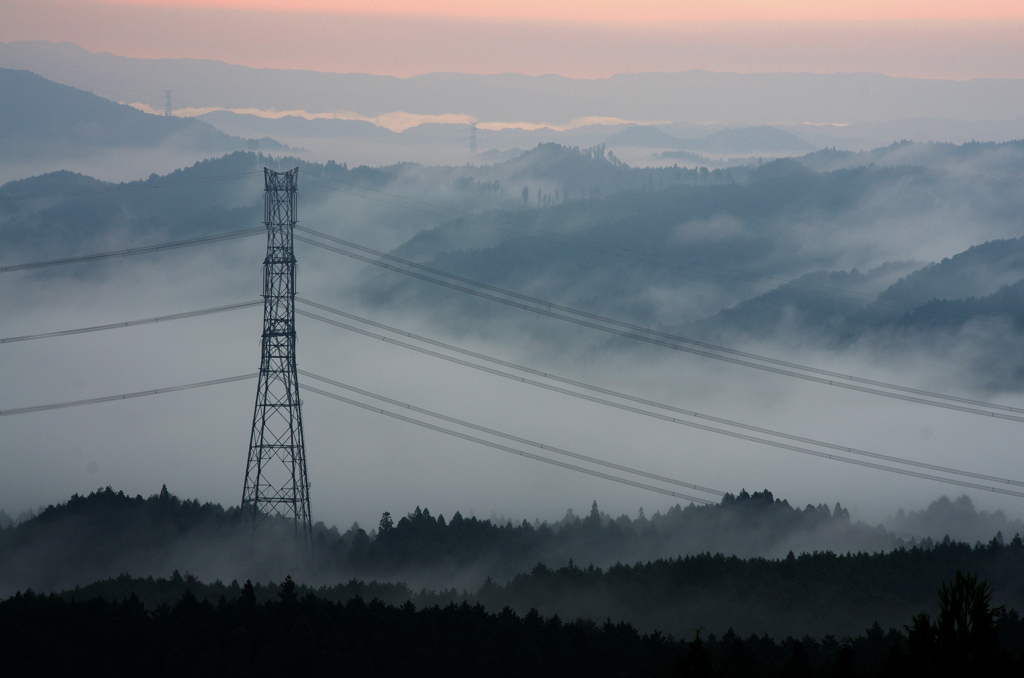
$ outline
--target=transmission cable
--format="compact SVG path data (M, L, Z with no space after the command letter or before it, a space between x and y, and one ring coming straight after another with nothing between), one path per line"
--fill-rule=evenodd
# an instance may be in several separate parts
M500 443L483 439L393 412L311 386L305 385L303 389L368 411L474 443L569 470L618 483L690 501L699 504L708 505L716 503L704 498L696 497L583 467L523 451Z
M1023 409L953 396L850 375L813 367L703 342L583 311L498 287L420 264L301 226L296 226L297 229L356 250L451 279L542 306L631 330L638 331L674 341L679 341L705 349L769 363L792 369L797 369L821 375L915 394L929 397L1023 413ZM322 247L322 243L311 243Z
M187 384L183 385L117 395L70 401L25 407L0 410L0 416L10 416L110 402L201 388L252 379L257 377L258 373L249 374Z
M304 299L296 298L300 303L418 341L477 359L517 370L547 379L622 399L741 429L847 453L960 476L1023 487L1024 482L891 456L786 433L681 408L520 365L409 332ZM594 398L508 373L496 370L371 332L317 315L297 308L296 313L367 337L511 380L632 412L646 415L653 414L641 410L623 407L618 403Z
M5 266L0 267L0 273L29 270L62 265L136 255L225 241L247 237L267 232L265 227L255 227L195 238L115 251L70 257L52 260Z
M690 262L684 264L665 256L572 235L558 233L496 218L481 214L473 213L355 184L326 176L316 175L321 179L332 181L400 200L404 200L438 209L450 211L463 216L455 217L372 197L319 184L307 179L307 183L325 189L449 220L490 229L499 232L581 249L586 251L688 271L692 271L754 283L748 278L760 278L793 285L803 285L871 297L876 295L770 276L703 264L697 264L704 268L714 268L747 277L742 278L731 275L714 274L696 267ZM576 240L598 247L611 248L627 254L621 254L591 247L585 247L565 240ZM521 230L510 230L472 221L474 219L486 220ZM832 294L823 295L861 302L865 299L852 299ZM522 230L535 231L548 237L532 235ZM912 301L896 300L908 304L921 304ZM796 290L803 292L822 294L811 290ZM640 256L627 256L629 253Z
M906 311L918 310L929 313L953 317L968 318L1000 324L1014 323L994 317L985 318L922 308L926 303L806 282L695 262L681 262L677 259L569 234L562 234L488 216L469 212L391 193L321 175L315 175L319 178L397 199L411 202L438 209L447 210L463 216L455 217L380 199L307 181L313 185L325 189L454 221L482 227L504 233L553 243L593 252L641 262L730 279L767 285L750 278L758 278L789 286L792 291L863 303L875 302L888 307ZM532 235L521 230L509 230L471 220L478 219L545 234L549 237ZM616 249L623 254L587 247L565 240L576 240L593 246ZM832 293L837 291L866 298L849 297ZM709 272L708 268L724 271L733 275Z
M551 452L642 477L692 489L722 497L725 492L647 472L638 469L601 460L596 458L540 443L485 427L386 397L300 369L298 374L318 381L399 407L484 433Z
M0 344L59 337L138 326L227 312L264 304L263 300L253 300L255 301L244 302L192 311L95 326L4 338L0 338Z
M506 305L626 338L763 371L830 386L973 414L1020 422L1024 422L1024 417L959 405L953 403L967 403L1004 411L1024 413L1023 409L922 390L833 372L718 346L654 330L574 309L467 279L343 241L344 245L371 252L378 257L395 260L406 266L424 269L436 274L487 289L492 289L512 297L529 300L532 306L411 271L301 236L296 235L293 239L376 266L458 291ZM601 322L628 328L655 336L651 337L602 325ZM794 372L795 368L836 378L832 379ZM903 393L895 393L859 384L876 385ZM919 394L951 402L942 402L904 393ZM764 361L772 364L763 365L733 355ZM311 229L296 226L296 230L311 232ZM773 364L793 367L789 369L771 366ZM674 341L660 340L656 336L663 336ZM583 318L571 317L568 313L579 315ZM592 318L600 322L592 322L584 318ZM712 351L720 351L729 355L721 355Z
M650 411L543 383L483 366L381 336L303 311L296 311L305 316L377 339L474 369L529 385L663 421L776 448L877 470L1006 495L1024 497L1023 492L938 476L840 456L820 451L715 427ZM921 463L833 445L827 445L855 454L884 459L911 466L932 466ZM818 442L726 420L719 420L734 426L794 440L806 440L812 444ZM1019 483L1001 478L950 469L948 472L1015 485ZM706 417L711 421L718 418Z
M734 427L849 453L960 476L1024 487L1022 482L905 459L811 439L684 409L559 376L463 349L459 347L395 328L336 309L300 298L301 303L423 342L489 362L603 394ZM618 403L589 397L567 390L488 368L376 334L305 311L297 309L298 314L401 347L523 383L620 409L649 416L658 416L635 408L624 408ZM122 328L224 312L260 305L263 301L252 301L176 314L90 327L0 339L0 343L7 343ZM611 465L619 470L627 468ZM676 482L657 477L667 482Z

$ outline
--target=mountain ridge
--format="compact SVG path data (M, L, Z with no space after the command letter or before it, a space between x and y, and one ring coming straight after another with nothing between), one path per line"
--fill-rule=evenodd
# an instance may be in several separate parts
M6 93L0 104L0 123L6 132L0 138L0 157L22 162L33 157L58 154L72 156L113 149L166 147L188 150L204 150L220 153L247 148L259 148L261 144L277 151L286 148L271 139L253 140L233 137L204 122L191 118L152 115L127 105L113 102L80 89L56 83L33 73L0 68L0 86Z
M162 99L163 89L174 89L178 106L293 110L297 106L311 112L355 111L371 117L391 110L430 114L465 113L486 121L523 121L564 125L584 116L602 116L637 122L667 119L675 122L716 120L730 123L773 124L781 121L839 123L931 116L936 109L961 120L1015 119L1020 116L1017 103L1024 94L1024 81L1009 79L981 79L966 81L917 80L866 73L788 73L754 74L684 71L677 73L626 73L595 80L578 80L561 76L492 75L433 73L402 78L383 76L249 68L210 60L136 59L108 54L94 54L71 43L8 43L0 65L30 62L41 74L85 86L109 98L121 100L125 91L137 92L143 99ZM161 90L153 91L153 82L161 83Z

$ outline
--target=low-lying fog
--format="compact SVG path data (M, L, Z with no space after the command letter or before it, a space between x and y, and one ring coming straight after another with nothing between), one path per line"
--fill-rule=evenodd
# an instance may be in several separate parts
M1008 478L1021 477L1015 446L1021 424L938 409L798 381L621 339L512 308L488 305L298 243L300 296L501 359L688 409L851 447ZM458 242L458 223L434 232L455 238L434 251L420 248L420 259L451 264L452 270L509 287L525 261L502 256L534 251L543 270L526 288L529 293L599 313L632 319L643 309L644 324L685 329L786 280L814 270L864 270L900 261L900 276L994 238L1017 237L1019 188L1001 179L990 186L971 178L956 183L939 169L936 180L912 178L845 198L840 210L796 201L767 221L743 217L731 232L720 213L703 221L753 264L758 284L698 272L660 278L655 266L589 253L586 267L551 243L492 233ZM903 510L923 509L939 496L969 494L978 509L1024 515L1021 499L815 458L655 420L488 375L299 317L298 367L394 399L528 439L726 492L767 489L796 506L841 503L855 519L876 523ZM584 516L595 499L607 515L663 512L681 500L554 467L411 426L307 392L303 404L314 519L345 528L354 521L373 527L384 510L400 516L421 505L436 513L558 521L569 507ZM234 506L240 499L256 382L246 381L102 404L2 417L0 505L10 515L106 486L147 497L165 484L177 495ZM142 391L255 372L259 366L260 308L97 333L4 344L0 413L11 408ZM257 238L95 263L0 275L0 335L7 337L144 318L259 298L264 242ZM993 341L971 343L979 322L940 336L874 334L846 346L818 339L809 325L774 326L762 333L711 328L736 348L840 372L1024 407L1019 380L1011 379L994 389L971 377L975 365L999 371ZM383 190L430 202L426 205L375 194L384 203L316 189L325 180L300 179L301 224L383 250L401 247L422 231L447 222L436 216L436 202L461 205L458 190L438 198L439 182L413 168L405 179ZM590 237L587 208L612 214L622 204L606 199L549 209L532 223ZM518 196L521 184L558 192L558 177L521 174L488 206L525 211ZM723 252L682 235L665 254L706 256L710 272ZM258 226L262 184L253 176L235 198ZM76 244L82 253L124 247L140 242L97 237ZM50 257L22 233L15 263ZM967 294L991 294L1005 279L993 279ZM1007 325L1004 346L1018 347L1017 326Z

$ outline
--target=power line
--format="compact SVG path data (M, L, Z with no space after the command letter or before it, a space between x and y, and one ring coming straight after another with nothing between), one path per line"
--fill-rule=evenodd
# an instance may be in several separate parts
M4 338L0 338L0 344L59 337L124 328L215 314L237 310L263 304L263 301L248 301L234 304L148 318L73 329Z
M327 176L318 176L318 178L350 186L396 199L408 201L437 209L447 210L463 216L459 217L432 212L397 203L380 200L361 194L321 185L311 181L310 184L325 189L423 213L429 215L490 229L495 231L567 246L592 252L684 270L708 273L700 268L694 268L690 261L685 265L673 259L652 253L571 235L558 233L492 217L482 214L473 213L363 186ZM699 265L704 268L716 268L752 278L763 278L788 284L819 287L868 296L877 296L797 281L731 269L705 265ZM571 240L576 240L599 247L611 248L626 253L640 256L625 256L604 250L574 244ZM473 221L473 219L485 220L512 227L518 230L508 230ZM549 237L533 236L523 230L540 232ZM720 276L732 279L747 280L733 276Z
M960 476L1024 487L1024 482L896 457L794 435L681 408L523 366L409 332L304 299L296 299L301 303L440 348L558 382L641 404L651 406L684 415L746 430L847 453ZM296 311L304 316L384 342L484 372L548 390L636 413L647 414L638 410L624 408L614 402L591 398L585 395L489 368L364 330L302 310Z
M299 374L321 382L415 412L495 436L555 453L627 473L716 495L724 496L725 492L647 472L626 466L617 464L526 439L435 412L380 395L300 369Z
M1020 497L1024 497L1022 492L953 479L840 456L820 451L719 428L662 414L572 391L493 369L381 336L303 311L296 311L305 316L361 334L451 362L533 386L659 420L725 436L825 459L898 474L990 492ZM830 444L823 444L816 441L696 413L687 413L693 416L723 423L743 429L756 431L792 440L800 440L865 456L888 460L905 465L929 468L926 464ZM1015 485L1022 485L1014 481L935 466L936 470ZM667 409L676 410L670 406L663 406Z
M299 299L301 303L445 349L563 383L623 399L730 426L849 453L960 476L1024 487L1022 482L922 462L918 462L789 434L684 409L559 376L463 349L456 346L404 331L311 301ZM325 318L299 309L300 314L325 323L451 362L530 385L632 412L650 416L653 414L634 408L624 408L618 403L594 398L457 359ZM253 301L169 315L97 326L0 339L0 343L7 343L122 328L224 312L255 306L263 302ZM673 482L660 477L656 479Z
M265 226L239 230L196 238L109 252L92 254L45 261L5 266L0 268L0 273L29 270L55 266L142 254L146 254L161 251L242 238L265 233Z
M295 239L366 263L468 294L506 305L626 338L759 370L821 384L941 408L1024 423L1024 417L954 404L965 403L1010 412L1024 412L1018 408L964 398L838 373L718 346L604 317L492 286L448 273L322 234L303 227L295 227L300 230L343 243L347 247L369 252L381 258L396 261L407 267L416 268L530 302L535 305L523 304L492 294L428 276L297 235ZM655 336L620 330L601 323L623 327ZM877 386L899 392L891 392L871 387ZM802 374L793 370L804 370L812 374ZM759 364L751 360L761 360L769 364ZM658 336L667 338L672 341L660 340ZM721 355L712 351L719 351L728 355ZM571 317L569 313L583 317ZM907 393L927 396L919 397Z
M304 390L397 420L502 451L508 452L525 458L618 483L706 505L715 503L707 499L695 497L609 474L523 451L512 447L459 432L383 409L311 386L305 385Z
M314 182L308 182L313 185L329 190L437 217L490 229L495 231L575 248L585 251L682 270L760 284L768 284L749 280L750 277L770 277L752 273L734 272L747 278L705 271L692 265L685 265L652 259L653 255L639 252L642 256L630 256L638 251L598 242L592 248L557 238L574 238L574 236L563 235L510 222L497 221L522 229L537 230L550 236L546 237L533 235L518 230L514 231L476 222L466 217L457 217L371 197L318 184ZM433 206L439 209L448 209L462 214L466 214L473 218L491 219L485 216L476 215L452 208L443 207L410 198L396 196L373 189L365 188L369 190L409 201ZM868 300L797 288L796 291L859 302L864 302ZM787 279L776 279L792 285L815 285ZM622 254L599 248L604 247L622 250ZM847 291L849 293L877 297L877 295ZM904 307L893 306L902 310L913 310L913 306ZM582 238L584 242L593 243L595 242ZM914 302L903 302L910 304Z
M925 302L904 299L823 285L695 262L682 262L674 258L568 234L562 234L488 216L484 214L477 214L400 195L325 176L319 178L397 199L411 202L438 209L447 210L463 216L455 217L409 206L310 182L313 186L442 218L490 229L500 232L562 245L597 253L703 274L766 285L779 283L790 286L792 291L864 303L872 302L900 310L909 311L914 310L953 317L968 318L1000 324L1014 324L1009 321L953 313L920 307L924 306ZM472 219L485 220L512 227L518 230L508 230L477 222ZM594 246L619 250L622 254L574 244L573 239ZM832 290L865 298L849 297L819 290ZM522 230L536 231L549 237L530 235ZM727 272L732 276L705 270L709 268ZM769 282L759 282L750 278L760 278ZM883 301L896 303L879 303ZM817 289L801 289L805 287Z
M169 393L200 388L256 378L257 373L249 374L187 384L183 385L117 395L70 401L25 407L0 410L0 416L10 416L96 404Z

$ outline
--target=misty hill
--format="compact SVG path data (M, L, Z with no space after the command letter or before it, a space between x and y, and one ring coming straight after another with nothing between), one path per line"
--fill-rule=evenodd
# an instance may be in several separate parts
M273 137L286 135L291 137L308 138L353 138L384 143L395 142L398 138L396 133L367 121L317 118L313 119L292 115L271 118L221 110L202 114L196 118L230 134L243 137L248 136Z
M793 337L834 350L867 348L895 360L926 349L949 357L968 350L970 356L953 359L950 367L958 367L957 379L984 390L1019 390L1024 382L1024 363L1007 357L1017 355L1024 345L1024 239L990 241L923 268L910 262L894 262L863 273L856 270L820 272L805 275L691 325L688 330L722 341L734 341L741 337Z
M935 322L939 319L1014 314L1021 247L1002 234L1018 233L1024 197L1008 171L994 194L988 170L1016 146L980 144L950 150L974 159L956 171L899 165L818 172L795 160L774 161L758 167L721 170L630 167L600 146L581 149L544 143L513 159L486 165L432 166L404 163L378 169L238 153L130 184L103 184L110 193L80 194L80 187L101 185L73 173L53 173L0 186L0 238L9 264L109 248L114 243L133 244L250 227L261 222L259 166L300 167L303 210L329 231L340 214L359 215L345 221L353 238L459 275L612 317L715 337L737 334L756 341L802 339L828 350L842 350L851 342L884 356L906 351L928 352L961 370L963 383L1019 388L1017 367L994 369L1021 339L1021 333L960 332L964 322ZM487 321L515 313L484 301L455 296L383 271L365 269L353 285L365 303L411 313L447 313L454 332L486 332ZM971 347L977 360L947 362L945 352ZM938 251L951 262L925 268L918 256ZM910 332L917 338L893 349L885 344ZM924 305L957 304L963 308L935 313ZM48 200L21 200L30 195L54 195ZM407 200L413 210L389 204ZM389 195L358 191L361 185ZM877 345L859 338L881 338Z
M1024 289L1024 239L988 241L936 263L916 268L910 262L895 263L866 272L818 272L802 276L790 283L725 310L709 321L716 329L752 333L777 333L795 330L823 333L827 338L848 340L864 333L898 328L903 332L914 330L956 329L975 318L1009 320L1021 327L1024 322L1020 304ZM878 284L895 273L911 267L916 269L885 286Z
M154 174L145 180L121 183L102 182L73 172L59 171L0 185L0 238L7 261L56 256L89 248L103 248L113 241L124 243L182 238L253 227L262 221L263 165L287 169L299 165L314 175L341 180L354 187L380 187L394 178L386 172L365 167L355 168L334 164L313 166L292 158L273 158L253 152L236 152L219 158L202 161L162 176ZM317 198L322 201L330 190L321 188ZM304 196L313 192L304 184ZM46 199L25 199L42 195Z
M981 171L994 176L1016 176L1024 165L1024 141L1018 140L1002 142L971 142L960 144L928 142L920 143L903 140L868 151L854 152L826 148L799 158L800 162L817 171L825 171L864 166L873 164L891 166L910 165L935 168L943 168L960 173L966 171Z
M634 125L612 135L604 142L611 147L621 146L647 148L678 148L680 142L678 138L666 133L657 127L651 126Z
M880 240L871 233L875 221L901 223L921 206L917 222L939 221L971 200L973 221L1010 232L1017 228L1014 215L1024 208L1024 196L1007 189L995 202L973 176L911 167L869 166L820 174L793 160L768 163L757 169L704 170L629 167L599 146L585 149L544 144L509 160L478 166L424 166L406 163L377 169L237 153L135 183L107 184L68 172L53 173L0 186L0 238L11 263L107 246L117 223L116 241L126 243L250 227L260 222L260 165L301 166L303 210L327 206L327 215L350 209L375 220L374 237L387 234L396 253L511 289L534 284L537 295L622 317L676 327L705 318L721 331L768 332L792 308L791 328L849 334L882 318L888 322L933 300L979 299L1019 280L1021 243L1008 241L950 254L949 261L926 268L906 262L905 249L879 253ZM485 213L486 220L455 220L443 209L396 210L351 191L361 185L466 213ZM441 297L393 276L370 273L364 290L375 304L401 288L434 305ZM961 150L983 162L1013 145L982 145ZM860 256L880 262L861 274L835 265ZM819 248L805 248L802 223L813 229ZM667 308L658 289L681 291L670 298L686 304ZM879 293L886 298L866 316L856 314ZM607 247L628 249L626 257L602 253ZM887 199L893 185L901 186L901 201ZM85 187L113 189L110 193L80 194ZM838 237L854 240L842 248L827 246ZM704 291L696 297L683 291L696 284ZM55 195L49 200L21 200L30 195ZM780 277L797 283L779 285Z
M0 238L10 259L32 257L30 247L49 256L94 244L103 248L112 236L122 241L246 228L261 223L262 166L302 169L301 191L304 210L325 205L327 224L339 210L349 209L377 220L373 232L404 241L422 233L433 245L419 248L431 256L450 242L431 236L431 230L452 220L445 207L472 214L497 209L519 212L592 199L628 190L652 191L668 185L724 183L746 175L743 169L710 172L672 167L647 169L630 168L599 146L582 149L546 144L494 164L451 166L405 163L379 168L351 167L331 161L322 165L292 157L274 158L262 154L238 152L200 162L162 176L155 174L142 181L101 184L81 175L63 170L0 185ZM372 187L441 207L406 211L386 208L377 194L361 194L350 189L361 186ZM92 194L75 193L85 181L109 190ZM466 245L466 224L455 223L462 228L457 242ZM477 228L492 243L498 231ZM31 196L54 196L48 200L25 200Z
M88 92L52 82L27 71L0 69L0 86L6 94L0 101L0 122L5 132L0 138L0 156L13 161L23 161L37 156L56 155L74 156L110 149L165 147L181 150L199 150L219 154L232 150L263 147L274 150L285 148L271 139L247 140L230 136L205 123L194 119L151 115L129 106L104 99Z
M517 158L522 155L525 151L519 148L512 148L507 150L491 149L477 155L473 161L483 163L498 163Z
M893 183L903 182L910 194L931 195L941 178L919 168L867 168L818 174L794 161L776 161L753 171L664 169L635 171L621 176L636 177L635 188L589 201L558 202L545 209L502 213L493 217L530 228L520 237L507 236L490 247L455 245L467 226L454 222L415 237L397 251L406 253L428 236L450 250L437 253L433 266L509 289L535 285L535 296L637 321L678 325L687 315L694 320L764 291L759 275L777 276L825 268L821 263L850 255L850 250L806 248L793 224L812 219L818 240L849 229L841 225L877 194L889 191ZM392 277L377 277L372 280L374 303L382 303L401 288L408 302L417 297L439 299L433 292ZM680 290L699 284L706 291L698 298L678 297L681 307L659 308L649 293L653 289ZM571 233L572 242L548 236ZM473 313L488 313L488 308L476 304ZM604 176L615 176L614 168L608 167ZM528 154L513 162L527 162ZM600 256L611 247L615 253ZM904 207L891 204L898 213Z
M715 153L727 155L799 155L816 149L813 145L786 131L770 126L740 128L727 128L698 139L681 139L677 148L705 153Z
M646 518L610 518L594 507L586 518L570 516L556 524L498 524L454 514L449 521L419 508L396 522L386 513L371 535L355 526L343 535L317 523L315 565L302 571L303 582L321 587L316 594L343 604L358 595L400 604L411 599L416 605L479 603L492 612L508 606L524 615L532 608L568 619L622 619L642 630L686 634L702 624L711 631L787 635L849 635L872 624L896 625L922 610L934 611L934 592L959 569L975 573L995 587L994 603L1024 608L1024 552L1019 535L993 538L974 547L948 538L911 545L885 534L884 528L852 525L845 511L816 507L795 510L766 492L728 496L719 506L678 508ZM264 602L282 591L272 583L299 569L288 527L261 532L252 554L247 550L252 534L236 509L178 499L164 490L144 500L107 489L48 508L18 526L0 529L0 566L4 596L30 586L39 591L64 589L66 599L104 596L117 601L134 593L149 606L171 603L187 590L201 600L238 599L243 593L237 582L250 578L267 584L250 595ZM783 535L821 538L831 531L833 537L854 535L898 546L871 554L857 548L796 550L770 558L745 558L718 554L713 545L722 539L757 540ZM647 558L647 552L669 551L690 540L691 556ZM459 563L473 574L454 581L445 563ZM169 580L155 580L146 574L165 576L174 570ZM609 559L616 546L629 548ZM215 579L233 584L201 585Z
M1024 238L992 241L971 247L965 251L927 266L904 277L887 288L880 296L894 299L928 301L935 299L961 299L969 297L990 295L1001 287L1015 283L1024 277Z
M542 143L525 152L512 153L510 157L490 165L475 167L426 167L409 164L387 169L397 175L437 181L436 177L455 173L477 182L499 182L504 188L504 195L514 200L521 197L521 187L527 187L532 198L515 206L529 206L550 207L564 203L584 201L630 190L652 191L672 185L726 183L746 178L747 168L737 168L729 173L701 171L676 167L639 168L630 166L618 159L613 152L606 152L604 144L583 148L553 143ZM548 202L535 203L538 189L545 195L550 195ZM508 208L513 205L499 203L501 207Z
M734 171L749 171L776 157L776 153L761 152L751 155L722 156L715 158L694 151L680 150L653 152L647 161L650 165L665 164L669 162L687 167L705 167L709 169L730 169ZM786 153L779 153L780 156L793 155ZM643 157L634 159L634 161L642 161Z
M956 539L972 543L983 542L989 539L989 534L1024 534L1024 520L1010 520L1001 509L994 512L978 511L969 497L963 495L954 499L943 496L931 503L926 509L906 512L901 509L896 514L885 521L886 526L899 533L921 535L937 540L941 539L940 535L954 535Z
M624 146L631 147L673 149L698 153L710 153L733 156L759 156L802 155L815 150L814 146L795 135L772 126L747 127L722 129L700 138L677 138L653 126L632 126L609 137L605 144L614 147ZM671 158L675 156L662 154L662 157Z
M9 261L17 257L28 259L67 253L98 246L112 237L131 242L154 238L172 239L248 227L259 222L259 209L253 200L250 207L238 202L239 187L250 183L256 190L256 155L239 153L216 161L206 161L162 177L154 175L145 181L116 184L96 181L71 172L57 172L0 185L0 195L8 199L0 203L0 237ZM94 187L91 193L75 194L83 184ZM20 196L55 196L47 199L25 200ZM227 179L203 180L228 175ZM131 214L130 219L121 218L121 214Z
M425 122L408 126L410 115L397 113L398 121L376 118L372 121L355 119L335 119L331 113L328 117L311 119L294 115L270 117L219 110L199 115L200 119L229 134L244 137L273 137L301 150L300 155L308 161L325 162L329 160L344 161L350 164L372 164L376 166L407 162L417 162L426 166L492 163L496 160L470 154L471 125L466 123L442 122ZM546 126L525 129L513 126L496 129L482 128L476 130L478 147L510 154L500 160L516 156L515 151L549 143L586 148L601 144L610 134L626 126L620 124L595 124L557 130ZM382 125L401 124L401 131L393 131Z
M990 167L997 165L1015 145L971 144L949 151L973 159L959 169L872 165L818 173L796 159L774 161L741 174L719 172L724 181L672 181L671 170L648 178L634 170L640 186L587 201L557 202L538 210L506 210L488 215L498 221L526 226L519 238L512 229L488 243L468 237L486 230L455 221L418 234L394 251L456 274L578 308L647 325L653 323L729 345L738 334L746 341L803 339L826 350L838 350L861 337L880 337L880 343L860 342L858 346L878 354L930 353L963 371L954 378L980 388L1021 388L1020 369L996 367L1024 340L1022 332L960 332L964 319L994 314L1018 318L1014 285L1022 277L1016 214L1024 208L1024 192L1017 190L1010 164L998 180L998 198L992 195ZM367 303L458 308L477 320L500 313L492 304L464 299L383 273L370 275L364 287ZM962 245L939 250L951 261L927 268L914 256L928 251L939 233ZM977 360L948 362L949 353L970 346ZM916 340L902 342L895 353L886 345L913 329ZM923 307L940 302L963 306L953 312ZM891 247L914 231L914 245ZM1013 233L1015 239L983 237ZM540 148L519 161L543 155ZM961 320L936 322L944 314ZM469 324L458 331L474 332Z
M486 575L504 582L542 562L554 567L573 562L607 567L617 562L639 562L699 553L721 553L747 557L784 557L789 551L887 552L911 543L881 527L852 521L846 509L821 505L796 508L766 491L749 494L744 491L712 506L675 506L663 514L612 517L601 512L595 501L588 515L579 518L570 511L558 523L494 522L455 514L447 518L419 508L403 517L393 518L387 513L369 533L356 524L344 533L319 523L315 526L319 578L363 577L404 581L416 587L478 587ZM0 582L4 593L30 586L38 590L59 589L126 572L139 576L185 570L207 579L283 577L294 565L287 530L266 533L256 547L261 557L251 561L243 555L251 537L237 509L178 499L164 490L148 498L128 496L106 489L47 508L17 525L0 525ZM1013 528L1013 523L994 523L961 508L952 527L975 534L990 526ZM942 501L924 513L911 513L911 521L927 521L933 529L943 524Z
M961 120L946 118L923 117L844 124L803 124L782 126L810 143L822 148L833 147L849 151L868 151L904 140L921 143L934 142L938 143L961 144L972 142L1002 142L1024 138L1024 118L1015 116L1008 119Z
M633 187L636 183L636 173L629 168L619 163L605 161L603 146L583 150L564 147L558 144L542 144L531 150L492 167L491 172L505 174L507 182L540 182L542 187L551 190L548 186L560 186L563 196L575 199L605 195Z

